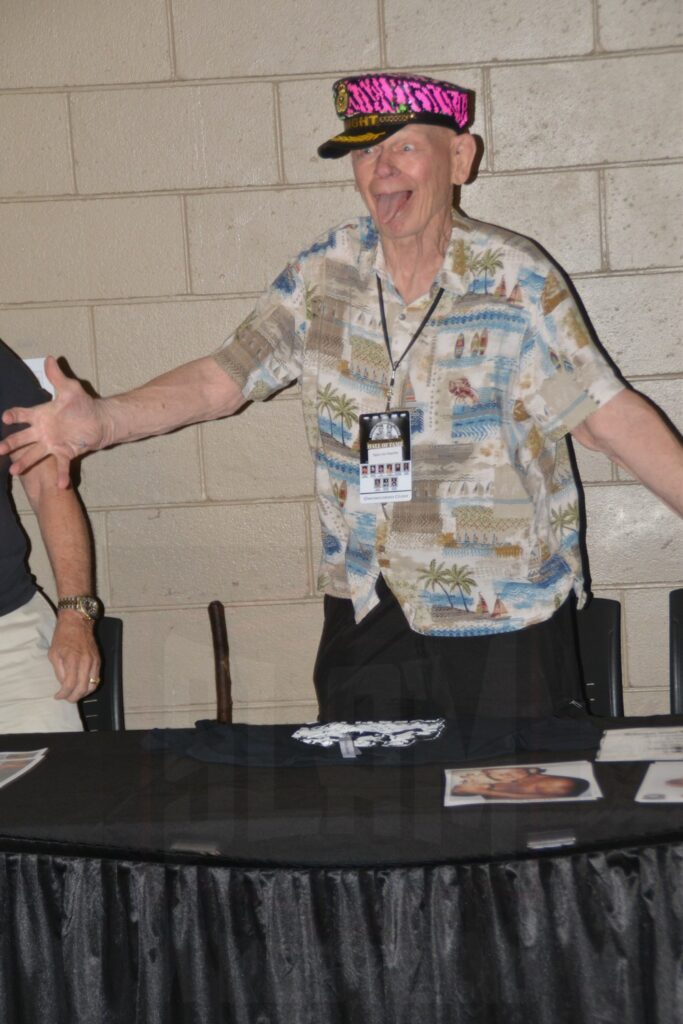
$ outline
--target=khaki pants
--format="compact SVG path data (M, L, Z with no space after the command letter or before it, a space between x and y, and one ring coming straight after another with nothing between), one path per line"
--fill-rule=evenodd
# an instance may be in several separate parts
M55 624L55 614L41 594L37 593L28 603L13 612L0 617L0 733L54 732L81 731L82 725L77 706L65 700L55 700L54 695L59 689L59 684L47 656Z

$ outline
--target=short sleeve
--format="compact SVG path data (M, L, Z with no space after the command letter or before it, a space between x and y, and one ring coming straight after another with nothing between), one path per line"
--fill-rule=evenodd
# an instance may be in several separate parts
M6 409L16 406L28 408L51 400L50 394L41 387L36 377L19 356L0 341L0 416ZM18 426L10 428L2 427L3 436L20 427Z
M558 440L626 387L592 338L592 332L574 298L570 286L557 267L551 267L543 278L538 301L533 308L528 331L522 348L519 380L521 401L544 435Z
M263 400L299 377L302 367L305 342L310 323L307 307L307 292L300 261L288 265L261 298L254 309L214 355L217 362L238 385L246 399Z

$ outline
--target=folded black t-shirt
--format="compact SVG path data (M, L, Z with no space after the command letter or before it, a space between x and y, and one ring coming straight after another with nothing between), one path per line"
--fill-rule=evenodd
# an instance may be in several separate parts
M257 767L300 767L326 765L373 765L404 766L435 763L453 764L527 752L548 751L592 751L598 748L603 726L582 713L540 719L475 719L441 720L443 726L435 737L416 735L414 742L407 745L384 745L381 740L376 745L363 747L356 743L356 757L345 757L338 741L329 746L316 745L294 738L294 734L303 727L295 725L226 725L210 720L199 720L194 729L153 729L145 743L151 750L168 750L204 762ZM404 723L395 723L399 734Z

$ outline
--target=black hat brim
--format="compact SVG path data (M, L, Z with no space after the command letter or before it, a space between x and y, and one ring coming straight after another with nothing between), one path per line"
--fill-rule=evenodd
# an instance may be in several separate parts
M416 114L399 123L347 129L334 136L318 147L317 151L319 156L324 159L336 159L348 154L352 150L374 146L396 132L411 124L425 123L448 128L459 134L466 129L459 129L452 119L442 115L425 112Z
M328 140L317 148L319 157L326 159L336 159L344 156L353 150L375 145L405 126L404 123L374 130L362 129L344 131Z

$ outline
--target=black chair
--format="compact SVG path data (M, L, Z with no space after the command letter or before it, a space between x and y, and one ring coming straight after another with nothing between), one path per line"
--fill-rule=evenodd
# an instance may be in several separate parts
M601 598L591 598L588 604L577 613L578 646L584 686L584 695L590 713L602 717L623 717L622 673L621 668L621 607L618 601Z
M119 731L124 729L122 666L122 620L115 617L105 616L96 623L95 633L102 659L100 676L101 682L97 690L90 696L83 698L78 702L85 729L90 732L99 731Z
M669 645L670 667L670 710L672 714L683 714L683 587L670 592L669 599Z

